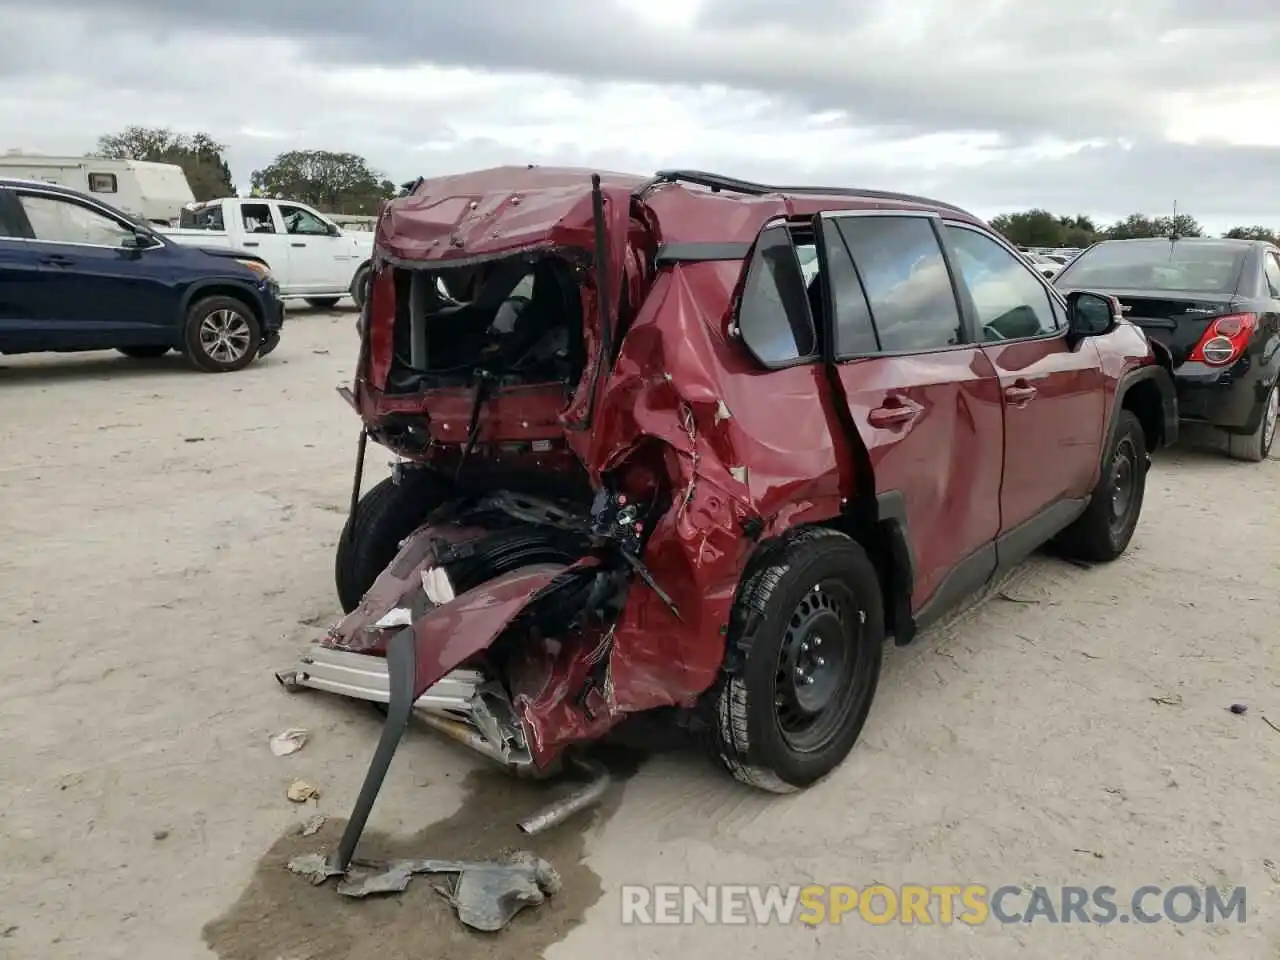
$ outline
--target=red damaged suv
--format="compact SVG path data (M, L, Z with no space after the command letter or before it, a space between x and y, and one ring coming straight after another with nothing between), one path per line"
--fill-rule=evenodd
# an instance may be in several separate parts
M765 186L687 170L641 177L528 167L494 169L424 181L381 213L355 386L343 391L364 422L350 514L337 551L337 588L346 614L281 681L387 703L387 726L349 829L348 857L413 707L428 722L518 772L548 773L572 746L598 738L630 713L675 707L738 778L771 791L802 789L835 768L854 746L874 698L885 638L905 644L950 606L1049 541L1074 558L1107 562L1125 551L1139 518L1151 450L1176 438L1177 420L1171 374L1111 297L1080 291L1064 298L982 221L946 203L881 191ZM397 455L395 474L359 496L367 438Z

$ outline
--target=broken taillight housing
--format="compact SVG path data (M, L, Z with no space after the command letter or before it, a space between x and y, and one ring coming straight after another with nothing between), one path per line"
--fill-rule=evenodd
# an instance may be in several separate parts
M1258 325L1258 318L1256 313L1238 313L1218 317L1211 323L1188 357L1189 361L1202 362L1210 366L1221 367L1233 362L1241 356Z

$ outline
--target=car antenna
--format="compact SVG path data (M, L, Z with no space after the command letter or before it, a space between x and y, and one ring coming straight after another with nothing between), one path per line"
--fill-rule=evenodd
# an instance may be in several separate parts
M1176 199L1173 203L1173 212L1170 221L1169 235L1168 238L1171 242L1175 242L1181 238L1177 229L1178 223L1177 204Z

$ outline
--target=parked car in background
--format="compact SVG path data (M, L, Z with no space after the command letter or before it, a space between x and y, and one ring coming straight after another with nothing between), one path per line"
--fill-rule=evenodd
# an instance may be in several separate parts
M240 252L193 248L174 243L117 209L76 191L42 182L0 179L0 353L58 352L115 349L135 359L157 358L176 348L199 370L214 372L234 371L271 352L280 340L284 308L268 266L261 260Z
M335 559L337 592L346 613L280 681L388 703L388 723L349 829L358 836L415 701L458 738L515 769L545 771L568 746L597 738L632 712L674 707L705 733L715 757L744 782L783 793L815 783L851 751L872 706L886 636L904 645L958 601L1051 540L1067 555L1104 563L1124 553L1140 519L1150 451L1175 437L1177 426L1171 375L1111 297L1080 291L1065 298L981 220L944 202L883 191L755 184L697 171L667 171L650 178L521 165L421 181L412 200L392 200L378 230L379 263L349 399L371 439L398 455L397 473L360 496L360 469ZM439 281L461 273L470 279L465 303L434 296Z
M176 164L126 159L91 157L61 157L10 151L0 155L0 178L31 180L52 183L92 195L137 219L156 225L168 225L179 218L185 206L194 202L195 198L182 167Z
M1199 238L1108 240L1087 249L1055 279L1064 294L1076 290L1105 290L1119 299L1129 320L1168 350L1177 384L1180 416L1185 420L1208 424L1227 433L1229 454L1238 459L1261 462L1272 451L1280 412L1280 249L1265 241Z
M166 236L181 244L242 250L266 261L279 284L283 299L301 299L318 308L332 308L344 297L351 296L359 308L365 302L373 244L372 232L346 231L308 205L290 201L250 198L228 198L195 205L182 212L179 228L165 231Z
M1053 279L1062 267L1060 263L1041 254L1033 252L1024 252L1023 256L1039 274L1047 279Z

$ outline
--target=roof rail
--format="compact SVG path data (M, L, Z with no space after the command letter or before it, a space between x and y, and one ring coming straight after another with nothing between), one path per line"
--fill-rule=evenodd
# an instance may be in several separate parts
M699 170L661 170L641 189L646 190L659 184L683 182L706 187L714 192L727 191L753 196L761 196L773 194L819 195L905 202L949 210L973 218L972 214L960 207L940 201L910 194L888 191L815 186L787 186L756 183Z

